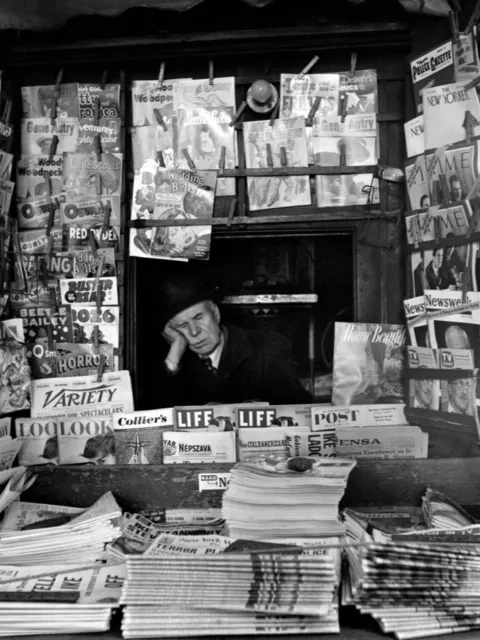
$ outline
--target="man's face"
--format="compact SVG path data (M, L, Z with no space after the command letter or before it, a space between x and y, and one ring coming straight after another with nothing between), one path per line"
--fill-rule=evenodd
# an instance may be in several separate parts
M443 259L443 249L440 249L439 251L438 249L434 257L433 255L433 261L436 268L437 266L437 268L441 266Z
M457 180L452 182L451 194L452 202L456 202L461 200L462 191L461 182Z
M181 312L172 318L171 323L173 328L181 333L186 339L191 350L198 355L207 356L211 354L217 347L220 343L222 333L220 323L220 314L218 308L214 304L209 301L202 301Z
M469 349L470 347L469 339L467 334L464 330L457 326L453 326L448 328L445 333L445 344L448 349Z
M448 391L450 403L455 410L462 413L467 410L469 403L469 392L471 383L470 379L458 379L460 380L455 380L448 383Z
M430 406L433 396L433 380L416 380L416 395L423 406L427 407Z

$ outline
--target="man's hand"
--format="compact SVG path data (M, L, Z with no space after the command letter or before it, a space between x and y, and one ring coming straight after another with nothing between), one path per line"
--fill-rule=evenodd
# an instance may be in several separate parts
M165 326L162 335L169 344L170 345L170 349L165 361L168 367L171 371L175 371L179 367L181 359L187 347L188 343L185 337L168 322Z

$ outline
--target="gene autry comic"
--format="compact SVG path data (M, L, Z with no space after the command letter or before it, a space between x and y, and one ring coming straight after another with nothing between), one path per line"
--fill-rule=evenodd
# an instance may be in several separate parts
M32 118L22 120L21 129L21 155L48 155L51 148L54 136L57 136L58 142L56 150L57 155L67 152L73 152L76 150L78 137L78 119L74 118L59 118L52 124L51 118Z

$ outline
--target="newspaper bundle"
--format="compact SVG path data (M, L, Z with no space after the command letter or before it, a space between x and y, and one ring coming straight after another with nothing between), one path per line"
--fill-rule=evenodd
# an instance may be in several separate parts
M113 419L113 425L115 440L116 460L118 464L163 464L163 433L174 429L174 410L169 408L147 411L139 411L127 414L115 415Z

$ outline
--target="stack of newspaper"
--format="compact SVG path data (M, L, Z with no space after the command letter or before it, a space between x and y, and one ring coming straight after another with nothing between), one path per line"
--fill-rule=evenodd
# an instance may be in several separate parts
M232 470L230 483L224 495L222 511L230 536L250 540L263 540L344 535L344 526L338 517L338 505L343 495L349 474L356 464L354 460L322 458L291 458L276 464L269 464L265 461L256 463L238 463Z

